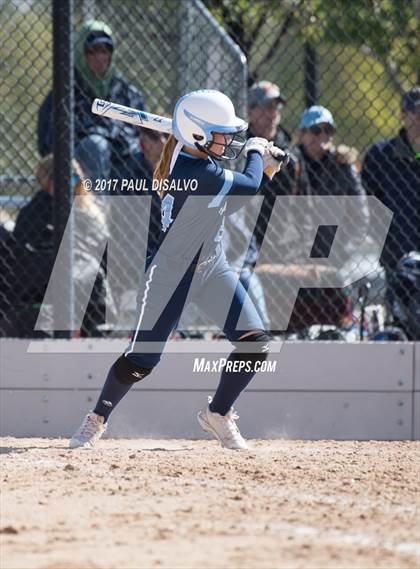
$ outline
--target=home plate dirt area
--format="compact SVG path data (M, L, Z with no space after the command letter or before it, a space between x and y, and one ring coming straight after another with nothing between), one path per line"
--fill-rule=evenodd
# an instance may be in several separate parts
M370 568L419 568L420 505L419 482L420 442L386 442L261 440L250 441L251 451L240 452L224 450L211 440L104 439L92 450L68 450L66 439L1 438L1 473L2 487L0 537L2 569L183 568L275 569L280 568Z

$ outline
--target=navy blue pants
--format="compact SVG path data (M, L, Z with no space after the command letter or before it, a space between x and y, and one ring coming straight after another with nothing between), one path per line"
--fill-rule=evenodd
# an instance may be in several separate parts
M138 296L138 323L126 355L131 361L141 367L152 368L156 366L160 360L166 341L178 323L187 298L192 301L211 318L230 341L234 342L247 332L254 330L264 330L264 325L254 305L234 270L230 268L223 251L212 264L201 273L195 275L194 282L192 282L194 274L191 270L186 273L174 292L151 330L142 330L142 324L148 320L148 311L152 310L153 304L159 301L165 288L170 286L172 274L168 266L157 266L148 282L143 279ZM240 313L240 329L236 329Z

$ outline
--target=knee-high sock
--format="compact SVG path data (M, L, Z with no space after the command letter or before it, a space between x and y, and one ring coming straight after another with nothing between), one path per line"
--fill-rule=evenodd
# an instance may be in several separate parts
M112 411L134 384L124 384L119 381L116 376L113 365L110 369L106 380L94 410L95 413L105 418L105 422L107 421Z
M218 413L222 415L226 415L235 401L243 390L245 389L256 373L253 369L254 367L254 362L250 362L251 371L246 371L246 366L239 371L240 362L243 361L243 355L235 351L230 354L225 367L221 375L220 381L210 406L210 411ZM233 371L233 367L235 363L238 367L238 371Z

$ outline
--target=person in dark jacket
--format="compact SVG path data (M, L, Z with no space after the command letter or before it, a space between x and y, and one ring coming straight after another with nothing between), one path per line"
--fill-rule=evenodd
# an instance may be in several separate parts
M365 197L366 193L361 180L358 153L356 149L344 145L334 146L332 139L336 131L336 126L331 112L323 106L312 106L304 111L300 122L298 136L298 147L304 160L309 182L309 194L315 196L354 196ZM349 206L346 216L353 223L354 233L350 235L346 248L342 253L340 260L350 259L353 253L356 252L367 233L369 221L369 212L366 201L362 200L362 208L359 202L355 203L355 207ZM320 238L316 240L311 256L315 258L323 258L328 257L335 231L334 227L326 226Z
M111 200L110 213L109 219L111 236L114 241L122 244L124 251L125 264L118 283L113 284L115 297L118 301L119 306L125 303L125 292L137 290L142 267L138 266L137 262L131 261L138 258L137 243L135 235L139 230L140 225L148 224L148 255L154 250L160 236L161 218L161 201L156 191L152 191L153 173L160 160L163 148L168 137L167 134L148 129L140 129L137 140L137 148L120 172L120 181L117 192L122 196L130 196L130 201L143 199L145 206L143 210L137 208L134 203L133 207L121 206L120 200ZM149 202L143 198L151 196L150 214L147 209ZM139 211L145 214L139 215Z
M317 277L318 288L301 288L295 303L286 332L306 333L309 327L317 324L346 325L351 323L351 308L350 291L321 287L324 266L317 262L317 258L328 258L336 227L324 225L313 243L307 243L315 222L310 215L304 215L296 206L296 211L281 211L284 220L284 229L272 249L272 258L262 259L256 270L263 280L267 298L274 299L270 305L270 314L282 309L275 305L280 295L286 295L288 290L296 288L309 274ZM314 196L358 196L363 199L353 206L349 206L345 214L354 224L354 232L350 235L345 248L339 256L341 263L351 259L365 238L368 230L369 214L367 204L362 202L365 194L357 167L357 150L342 146L335 148L331 142L337 127L329 110L320 106L312 106L304 111L300 122L296 145L289 147L290 154L295 157L295 176L284 179L284 184L277 191L277 195L303 195L309 200ZM307 252L310 246L312 263L308 265ZM280 182L280 177L276 176L273 180Z
M354 262L368 234L370 217L366 197L366 193L361 181L358 151L354 148L344 145L335 146L333 142L336 126L333 116L326 107L315 105L306 109L302 115L297 136L298 148L303 159L309 182L309 195L314 196L352 196L361 198L349 203L344 213L347 223L351 224L352 230L345 245L337 257L341 263ZM306 314L305 319L313 319L325 324L350 325L352 320L350 287L342 289L322 288L313 290L305 289L300 296L304 302ZM311 257L315 260L329 257L336 230L336 226L326 225L320 227L311 251ZM335 269L340 270L342 266Z
M420 87L416 86L404 94L401 101L401 119L403 126L397 135L389 140L383 140L374 144L368 151L363 162L362 179L368 193L375 196L389 208L394 214L382 255L381 260L387 272L392 271L404 254L414 251L420 251Z
M264 198L257 224L255 236L257 245L261 245L274 203L277 196L308 195L308 182L303 162L299 149L293 148L290 134L281 124L281 111L287 102L281 93L279 88L276 84L266 81L261 81L252 86L249 91L248 100L249 137L259 136L273 142L274 145L288 152L290 156L288 164L271 180L265 178L261 188L261 193ZM287 246L281 252L277 250L277 259L288 260L285 256L295 254L289 234L292 227L296 228L296 222L299 218L298 226L302 221L299 217L298 212L289 212L292 216L283 221L271 219L271 223L275 222L283 243L287 242ZM296 234L295 241L300 241L301 235ZM248 257L249 264L252 265L252 258Z
M263 285L258 275L259 267L254 271L258 257L260 266L267 263L292 262L299 253L301 248L304 223L299 212L295 210L283 212L281 219L273 219L272 210L277 196L305 195L307 183L299 151L293 151L291 147L291 137L281 124L281 112L287 101L281 93L279 86L268 81L261 81L251 86L248 95L248 118L249 124L248 137L263 137L278 147L288 152L290 157L289 162L271 179L264 177L260 190L263 199L253 234L249 237L251 230L247 225L245 208L230 216L226 229L227 252L234 267L241 271L240 280L247 289L265 325L269 328L269 319ZM259 258L259 253L269 221L274 228L277 239L272 243L266 243L265 252L266 258ZM264 274L263 279L271 278Z
M91 106L94 98L100 98L141 110L145 109L142 96L136 88L115 72L113 60L114 56L114 41L111 29L104 22L89 20L82 25L76 41L75 50L75 89L74 93L75 149L75 157L80 164L87 178L92 180L118 177L118 171L137 147L138 135L136 126L115 120L98 116L91 112ZM50 91L40 107L38 121L38 150L42 157L52 152L52 91Z
M13 295L17 304L24 308L26 321L21 321L17 327L19 336L36 336L33 331L56 258L54 245L53 200L54 189L53 180L53 155L49 154L40 160L37 170L37 181L40 187L31 200L19 212L13 232L13 236L19 247L15 249L15 256L13 266ZM82 336L100 335L100 326L105 323L105 307L110 315L115 313L114 302L108 285L104 268L100 267L98 273L93 251L109 239L109 233L105 217L93 194L86 191L84 187L84 175L77 161L73 160L72 167L72 181L75 197L84 197L75 202L74 240L77 245L73 250L74 258L71 274L75 284L75 311L80 313L85 301L90 282L95 281L81 329Z

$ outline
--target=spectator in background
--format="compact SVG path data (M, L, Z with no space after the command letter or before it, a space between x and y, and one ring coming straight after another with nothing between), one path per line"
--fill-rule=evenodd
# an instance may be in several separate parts
M93 114L90 109L94 98L106 99L116 103L142 110L144 106L142 97L138 90L123 78L115 73L113 60L115 47L112 32L108 25L100 21L88 20L82 26L76 40L75 51L75 85L74 98L75 120L75 156L87 177L93 180L100 179L117 178L119 169L137 147L138 135L136 126ZM40 107L38 121L38 150L42 157L52 152L52 91L50 91Z
M19 244L14 261L13 280L13 293L16 303L23 307L23 317L18 324L18 336L32 335L34 327L55 260L53 214L53 157L51 153L40 160L37 170L37 178L40 188L31 201L20 210L13 233L15 240ZM83 302L81 290L85 290L83 283L92 281L96 279L81 331L84 336L100 335L99 326L105 322L105 307L108 302L107 310L111 312L115 310L108 289L105 272L101 266L96 276L96 263L92 251L110 237L103 212L96 203L93 195L85 191L83 183L84 176L79 164L74 160L72 166L72 181L75 196L83 196L83 199L76 202L77 221L74 225L75 236L74 261L72 277L76 286L75 296L76 302Z
M124 164L124 168L121 171L121 179L146 179L150 182L147 186L151 187L151 182L153 178L153 173L160 159L164 145L169 135L165 133L156 131L151 129L141 128L138 135L136 148L128 161ZM124 187L120 188L124 193Z
M388 272L394 269L403 255L412 251L420 252L420 87L416 86L404 94L401 101L401 121L403 125L397 136L389 140L383 140L373 145L366 154L363 165L362 179L368 193L380 199L394 214L382 255L381 261Z
M304 160L309 182L309 194L315 196L366 196L361 180L358 153L356 149L344 145L334 146L332 140L336 130L336 125L330 111L323 106L312 106L304 111L300 123L297 137L298 147ZM369 221L369 212L366 204L361 209L360 203L345 213L354 225L354 234L349 236L348 246L342 258L347 259L357 250L360 243L365 238ZM336 229L328 226L314 245L311 256L321 258L328 257Z
M300 195L306 192L305 172L302 168L299 153L291 150L291 136L281 125L281 111L286 102L277 85L268 81L260 81L251 87L248 94L248 120L249 124L248 137L263 137L272 142L278 147L289 152L290 156L289 163L270 180L265 176L259 192L264 196L253 235L248 249L249 237L246 236L250 231L246 223L246 208L230 216L226 234L227 253L236 269L243 266L240 279L253 300L265 325L269 328L269 319L262 286L254 269L276 197L280 195ZM266 259L260 259L260 263L273 262L273 259L292 260L301 246L301 237L302 222L296 210L286 212L282 219L270 219L278 235L275 243L266 245L273 248ZM238 259L235 264L233 250Z
M360 169L357 150L345 145L334 146L332 139L336 131L336 124L330 111L324 107L316 105L306 109L302 115L297 136L298 148L303 159L309 182L308 193L312 196L358 196L363 198L366 194L361 182ZM352 320L350 289L305 289L299 294L298 303L302 302L303 311L307 311L307 319L311 318L311 312L320 323L343 324L350 324ZM339 254L340 262L355 261L354 256L359 250L368 233L369 211L366 203L363 199L349 205L344 214L353 227L353 232L348 237L347 244ZM319 231L310 253L316 264L316 258L328 258L336 230L335 226L325 225Z
M138 147L129 161L127 162L123 171L123 177L136 180L141 179L145 179L147 188L151 190L154 172L160 160L164 146L169 136L168 134L144 128L140 130L140 135L138 143ZM149 190L148 195L152 197L149 232L148 253L153 250L161 232L161 201L157 192ZM158 113L162 116L167 116L163 113Z
M249 137L253 136L257 136L265 138L270 141L275 141L285 147L290 145L291 138L288 132L280 125L281 121L281 111L283 107L287 102L285 98L281 95L280 88L275 84L268 81L261 81L251 86L248 95L248 105Z
M275 84L267 81L261 81L250 88L248 96L248 120L249 124L248 137L264 137L278 147L289 152L290 158L288 165L277 174L270 183L266 180L262 187L262 193L271 198L270 203L278 195L300 195L306 192L307 180L303 171L300 153L292 147L291 135L281 125L281 112L287 101L281 94L279 87Z
M118 283L112 283L113 291L119 306L131 302L132 298L125 293L130 294L138 289L138 280L144 268L138 266L139 253L136 249L136 241L134 235L142 224L147 224L149 228L148 235L148 252L152 251L160 234L160 199L157 192L151 192L154 171L160 159L163 148L169 135L149 129L139 129L137 148L120 173L119 193L124 196L129 195L138 200L146 196L151 196L150 214L145 205L144 216L139 216L139 207L128 208L122 207L118 200L111 200L110 228L112 239L124 245L124 270L121 274ZM136 187L147 187L150 191L136 190Z

